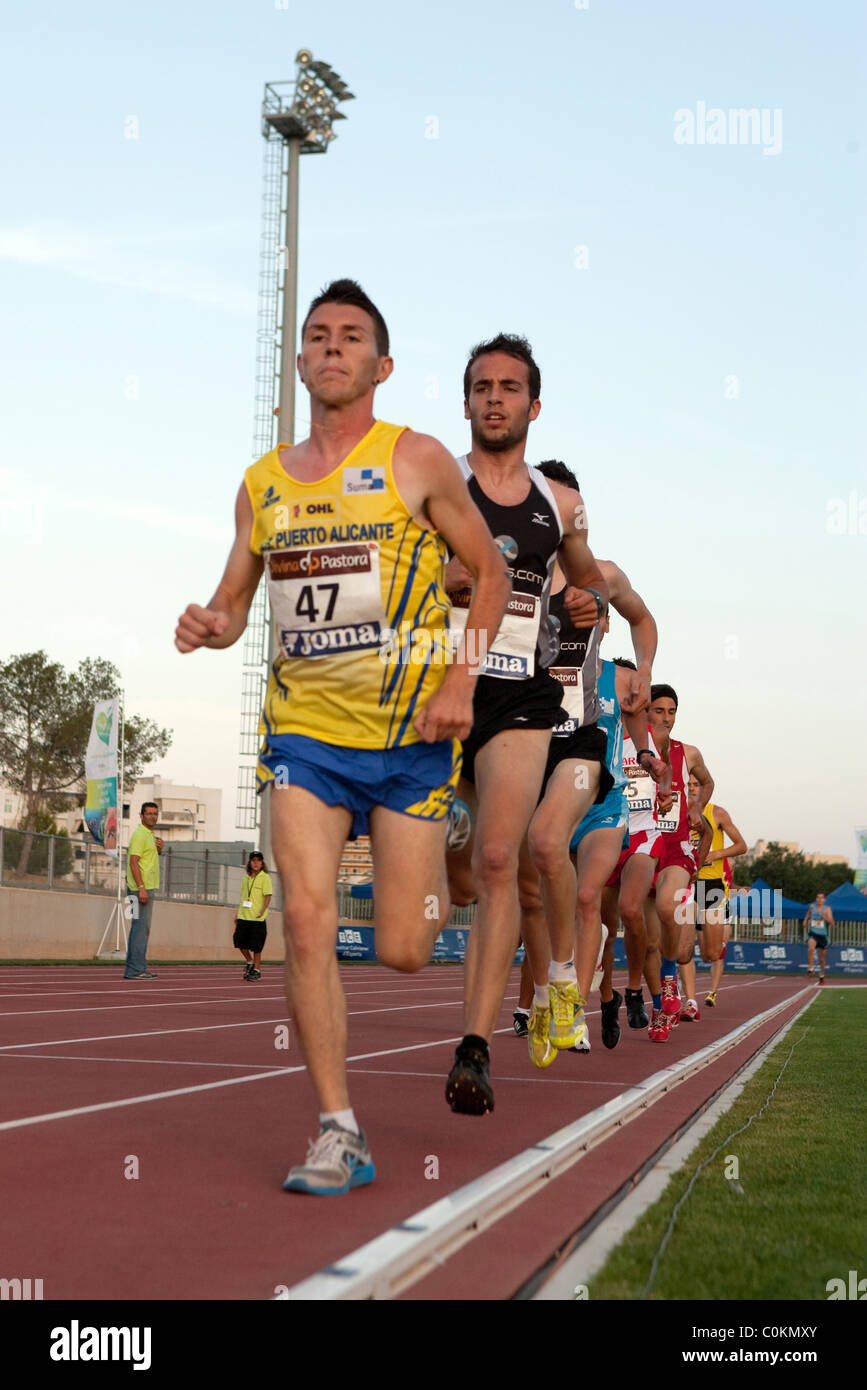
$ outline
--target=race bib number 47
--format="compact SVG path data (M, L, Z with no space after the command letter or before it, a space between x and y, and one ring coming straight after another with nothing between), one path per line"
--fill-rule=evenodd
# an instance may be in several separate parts
M387 622L382 602L378 545L374 541L273 552L266 556L269 598L281 652L287 657L311 658L380 647Z

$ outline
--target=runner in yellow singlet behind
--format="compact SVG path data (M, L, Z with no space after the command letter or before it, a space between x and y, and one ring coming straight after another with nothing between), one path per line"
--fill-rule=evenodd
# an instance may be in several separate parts
M731 925L728 907L730 881L726 874L726 861L747 853L746 842L727 811L721 805L709 802L704 809L703 815L712 832L711 846L695 885L696 913L696 927L702 959L711 963L710 978L710 989L703 1002L713 1008L717 1003L717 994L724 970L724 962ZM727 846L725 842L727 838L732 842Z
M294 447L282 444L248 468L236 501L236 538L218 589L205 608L192 603L179 620L175 643L181 652L229 646L240 637L264 567L279 651L269 676L261 724L260 791L271 798L273 854L283 883L288 1003L319 1104L320 1133L304 1164L291 1169L284 1186L289 1190L329 1196L369 1182L376 1176L367 1143L350 1105L346 1076L346 1005L336 962L337 910L334 888L345 839L369 832L374 860L377 952L380 962L413 971L428 962L434 940L449 911L444 855L447 818L460 765L455 741L469 735L478 665L452 656L448 601L443 584L446 544L474 578L465 650L482 654L498 629L510 590L503 561L450 453L436 440L373 418L374 392L393 372L386 325L378 309L354 281L335 281L313 301L303 324L297 371L310 394L311 436Z

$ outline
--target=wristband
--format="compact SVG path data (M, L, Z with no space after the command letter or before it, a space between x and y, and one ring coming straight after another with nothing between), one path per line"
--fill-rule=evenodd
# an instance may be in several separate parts
M595 599L597 610L597 622L601 619L605 611L605 604L600 593L596 590L590 587L585 586L584 591L590 593Z
M645 748L638 751L636 755L636 761L640 760L641 757L646 754L654 759L658 756L654 751L648 748Z

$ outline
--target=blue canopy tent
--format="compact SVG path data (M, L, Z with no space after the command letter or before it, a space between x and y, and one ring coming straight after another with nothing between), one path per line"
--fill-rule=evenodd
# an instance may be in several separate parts
M826 897L826 902L831 908L835 919L842 921L853 921L862 922L867 921L867 897L862 893L850 882L845 882Z
M736 916L747 919L772 918L776 916L785 919L795 919L802 920L807 910L807 905L788 898L781 894L777 897L774 890L760 877L756 878L745 896L743 889L738 897L732 892L731 900Z

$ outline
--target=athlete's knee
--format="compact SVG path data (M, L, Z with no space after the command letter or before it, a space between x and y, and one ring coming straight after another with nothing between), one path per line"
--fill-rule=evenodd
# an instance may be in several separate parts
M411 938L394 936L390 938L386 936L384 940L377 940L376 945L377 958L380 963L390 968L406 973L415 973L429 963L430 951L428 943L419 935Z
M471 869L465 864L451 864L446 858L449 895L453 905L462 907L470 905L477 900L477 893Z
M601 912L601 889L597 886L579 879L577 890L577 904L579 909L586 913L592 911Z
M530 855L534 865L540 875L549 876L563 867L564 862L568 862L568 845L562 834L556 834L553 827L531 830L528 840Z
M524 911L542 911L543 905L537 877L531 882L524 878L519 877L518 884L518 891L520 907Z
M473 861L473 876L476 883L490 884L508 878L515 878L517 874L518 860L517 848L509 842L492 838L476 846Z
M284 906L283 917L283 931L287 952L287 959L299 965L332 958L334 951L334 941L329 932L323 930L323 909L310 901L302 903L296 902Z

